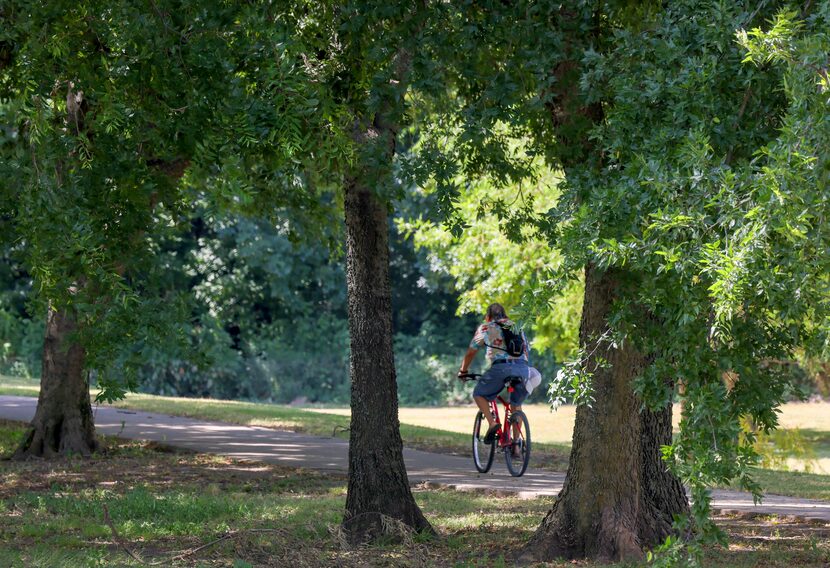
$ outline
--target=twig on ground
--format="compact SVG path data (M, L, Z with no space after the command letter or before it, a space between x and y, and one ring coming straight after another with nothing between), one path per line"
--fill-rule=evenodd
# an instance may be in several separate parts
M341 551L345 551L350 549L350 546L346 537L345 532L340 525L329 525L327 528L330 535L336 540Z
M126 542L119 534L110 516L106 502L103 505L103 511L104 521L110 529L116 542L124 549L126 553L138 562L144 564L144 560L141 558L128 547Z
M222 542L236 537L241 535L259 533L274 533L285 534L285 531L281 529L242 529L244 530L231 531L212 541L187 551L185 551L171 557L171 560L180 560L190 556L192 556L203 550Z

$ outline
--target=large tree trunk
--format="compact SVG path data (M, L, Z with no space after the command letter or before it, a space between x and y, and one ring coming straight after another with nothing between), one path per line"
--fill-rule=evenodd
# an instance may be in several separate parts
M14 460L35 457L52 457L73 454L87 456L94 452L98 446L95 434L88 382L84 367L85 359L85 350L72 336L79 328L73 311L60 311L50 308L48 312L44 342L41 387L36 412L24 440L13 456Z
M667 471L659 450L660 446L671 443L671 405L656 413L641 409L641 402L633 391L632 380L648 363L647 357L635 349L631 342L624 342L618 349L605 342L597 348L597 340L607 328L607 319L618 289L620 273L612 270L603 272L589 266L586 271L584 305L580 331L580 344L592 355L586 364L593 370L599 356L605 358L611 366L595 370L593 381L595 401L591 407L581 405L577 410L571 456L565 484L555 503L527 547L527 556L539 560L588 557L609 561L641 559L645 549L660 543L670 534L673 515L689 513L684 489L677 479Z
M346 183L345 210L348 248L347 255L347 276L349 323L351 343L350 367L351 379L351 418L347 499L343 526L352 543L372 541L389 532L388 518L399 521L418 531L433 531L412 497L404 464L399 426L397 390L392 339L392 311L389 275L388 216L387 207L359 179L351 179Z

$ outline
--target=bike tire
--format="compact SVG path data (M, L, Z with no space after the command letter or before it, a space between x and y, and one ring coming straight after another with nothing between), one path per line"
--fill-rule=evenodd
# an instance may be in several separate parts
M511 445L505 449L505 461L508 469L512 476L517 477L522 476L525 472L529 464L531 452L531 436L529 422L526 415L521 411L516 411L511 414L509 421L509 425L511 437ZM513 447L517 445L520 447L521 458L514 458L512 454ZM514 437L513 424L519 424L519 433L518 437Z
M474 424L472 439L472 450L474 463L478 472L483 473L488 472L492 465L494 458L496 440L491 444L484 444L483 440L488 428L488 424L482 412L479 411L476 416Z

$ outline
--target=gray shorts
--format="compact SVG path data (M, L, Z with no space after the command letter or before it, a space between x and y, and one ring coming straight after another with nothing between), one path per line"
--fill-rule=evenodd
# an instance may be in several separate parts
M491 366L478 380L473 392L473 396L481 396L490 401L494 400L503 389L508 378L513 377L528 378L529 370L526 360L518 360L514 362L498 363ZM510 396L510 401L511 405L521 405L528 395L523 383L519 383L514 388L513 392Z

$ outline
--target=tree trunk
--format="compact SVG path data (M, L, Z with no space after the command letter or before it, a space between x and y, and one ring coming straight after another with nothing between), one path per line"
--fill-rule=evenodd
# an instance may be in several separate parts
M350 336L351 416L348 490L343 526L351 543L372 541L383 535L390 535L390 518L401 522L417 531L433 531L412 497L404 464L399 426L397 390L392 339L392 313L389 274L388 216L387 207L358 179L350 179L345 186L345 214L348 246L347 264L348 307Z
M556 501L528 545L525 558L546 561L556 558L590 557L606 561L635 560L643 558L644 550L660 543L670 534L673 515L689 513L684 490L680 482L666 470L658 448L671 442L671 405L656 413L641 409L641 402L633 391L632 381L649 362L629 341L614 349L607 341L597 347L597 339L607 328L607 320L620 283L620 272L613 270L603 272L589 266L586 270L584 305L580 331L580 344L591 354L586 364L593 370L599 356L605 358L611 366L594 371L593 384L595 400L591 407L581 405L577 410L571 456L565 484Z
M85 359L85 350L72 336L79 328L73 311L60 311L50 308L48 312L44 342L41 387L36 412L22 443L13 456L14 460L36 457L48 458L72 454L88 456L98 448L89 394L89 386L84 367Z

